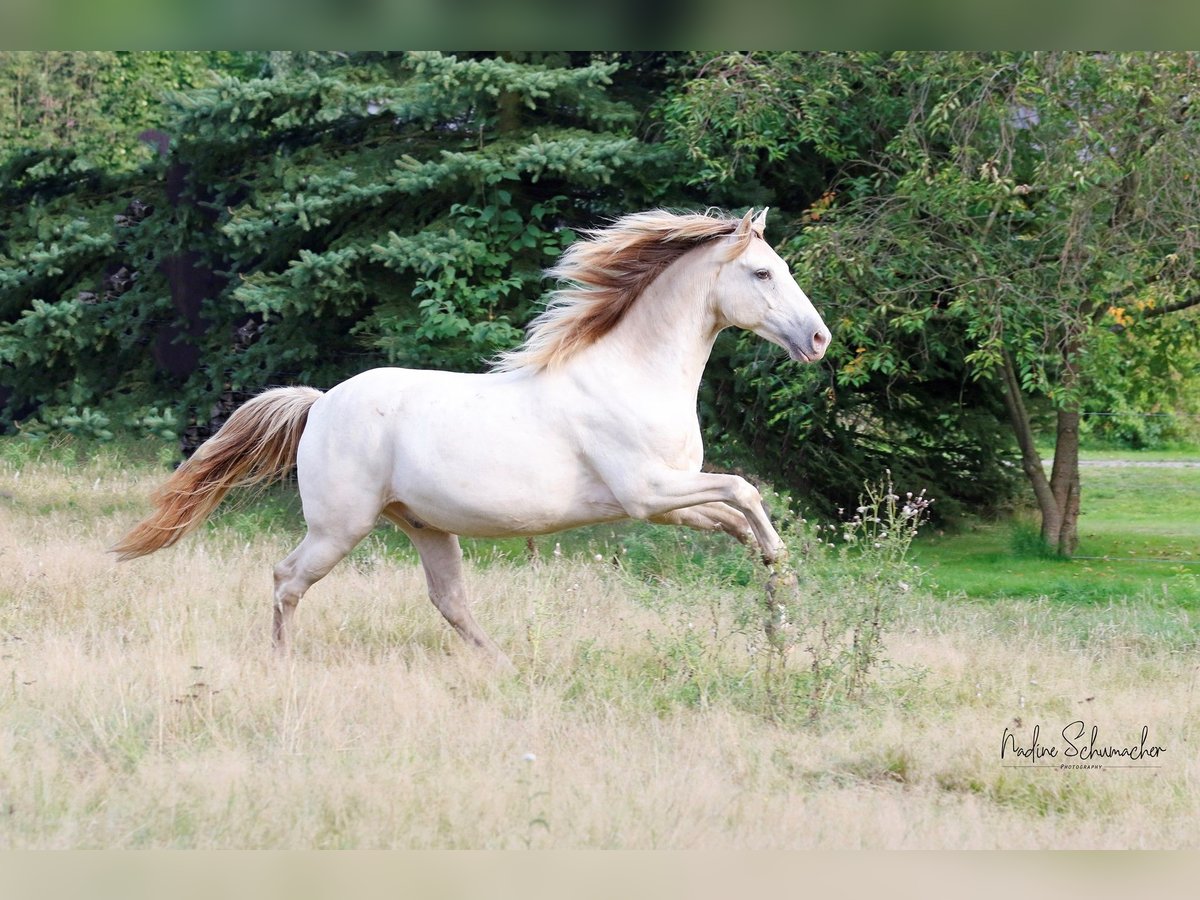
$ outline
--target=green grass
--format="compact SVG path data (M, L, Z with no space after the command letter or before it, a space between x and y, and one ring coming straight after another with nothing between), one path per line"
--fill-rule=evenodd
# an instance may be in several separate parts
M1193 461L1200 460L1200 445L1187 443L1171 443L1155 449L1134 449L1097 443L1082 446L1080 450L1080 459L1084 462L1123 460L1156 461ZM1037 446L1038 454L1047 462L1053 459L1054 447L1052 443L1039 442Z
M1040 553L1034 519L976 524L957 532L926 536L913 548L916 561L927 568L940 593L979 599L1025 597L1091 603L1142 601L1200 609L1200 468L1143 468L1113 465L1082 468L1082 512L1080 522L1080 545L1075 560L1059 559ZM1145 460L1152 455L1127 451L1119 459Z
M1191 461L1200 460L1200 447L1184 445L1170 448L1149 450L1132 450L1120 448L1107 448L1081 449L1080 456L1082 462L1095 462L1132 459L1142 461ZM1043 459L1051 459L1053 455L1053 448L1044 448Z

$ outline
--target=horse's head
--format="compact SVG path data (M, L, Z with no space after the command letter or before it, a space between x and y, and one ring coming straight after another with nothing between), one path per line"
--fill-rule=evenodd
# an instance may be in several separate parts
M719 269L711 296L719 323L746 329L786 349L792 359L814 362L823 357L832 335L811 302L795 281L786 264L762 237L767 211L765 207L756 218L748 211L736 229L717 252L726 254L726 259Z

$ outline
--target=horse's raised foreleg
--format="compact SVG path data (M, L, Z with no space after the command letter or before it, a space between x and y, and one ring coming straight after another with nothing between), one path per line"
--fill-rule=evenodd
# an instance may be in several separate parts
M470 611L462 562L462 552L457 536L412 521L392 508L384 511L384 516L398 526L412 541L420 557L426 578L430 598L446 620L469 645L482 651L504 669L512 669L511 661L478 624Z
M743 544L750 545L754 543L753 531L746 517L741 513L725 503L705 503L697 506L679 509L651 517L648 520L657 524L678 525L702 531L721 531L733 537Z
M661 470L651 473L641 472L639 478L624 472L608 486L630 517L649 520L655 517L703 504L722 502L732 507L745 517L760 549L764 562L770 566L785 552L784 543L769 521L758 490L740 476L726 474Z

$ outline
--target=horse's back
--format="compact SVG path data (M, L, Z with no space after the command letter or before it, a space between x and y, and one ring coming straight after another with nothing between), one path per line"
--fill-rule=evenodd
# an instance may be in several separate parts
M431 370L396 368L376 368L364 372L336 385L313 405L299 449L298 464L302 470L308 465L345 463L377 473L387 472L395 467L397 453L403 454L412 444L421 444L422 436L455 430L463 409L483 394L495 393L488 386L489 376Z

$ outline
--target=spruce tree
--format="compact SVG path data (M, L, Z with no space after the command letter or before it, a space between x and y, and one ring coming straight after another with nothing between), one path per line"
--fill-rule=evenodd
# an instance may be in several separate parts
M153 261L158 251L151 221L164 204L161 183L144 169L115 175L92 165L71 151L27 151L11 157L0 171L0 329L0 425L21 422L35 431L52 427L105 439L124 427L172 434L175 418L160 395L168 386L162 382L156 337L174 318L167 282Z
M42 218L46 252L88 257L74 282L58 262L27 254L6 260L0 354L31 377L9 377L8 417L40 405L42 419L62 425L73 410L141 407L143 417L167 401L203 431L222 403L275 384L304 383L327 387L373 365L389 364L474 370L517 341L544 288L541 271L574 238L573 228L659 199L657 185L671 182L663 150L636 137L637 109L609 95L618 60L579 54L469 55L419 53L271 54L262 78L221 77L211 87L172 94L162 157L116 185L102 173L58 174L71 166L41 163L43 195L53 187L70 209L83 208L90 183L97 203L84 222ZM103 294L89 316L77 296L98 274L123 265L138 288L122 305ZM134 197L151 212L138 220L135 246L114 223ZM179 303L180 283L204 294L200 303ZM193 359L185 377L169 361ZM4 207L22 202L10 189Z

